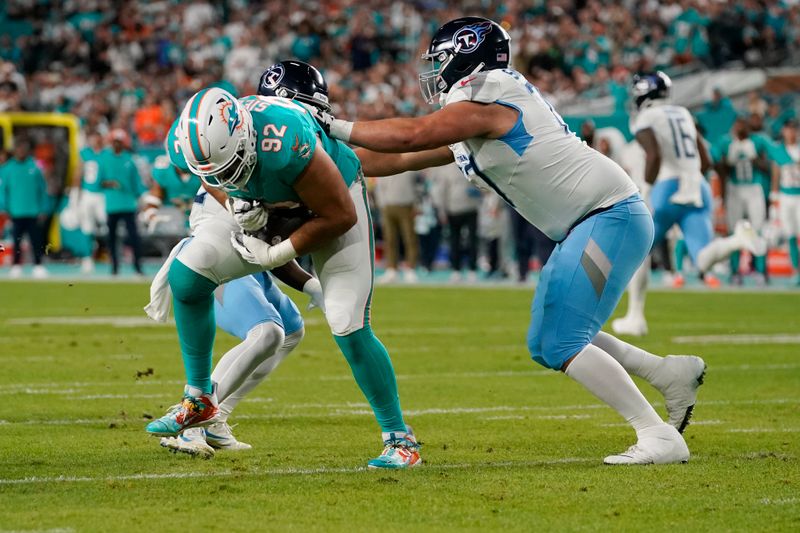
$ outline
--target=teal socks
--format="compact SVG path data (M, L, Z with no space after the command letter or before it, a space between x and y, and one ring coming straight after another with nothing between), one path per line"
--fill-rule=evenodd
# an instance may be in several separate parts
M216 329L213 301L213 293L217 286L214 282L195 272L176 259L171 265L168 276L169 283L173 296L174 312L188 386L200 388L205 393L212 392L211 374L212 370L212 353Z
M796 272L800 267L800 249L798 246L798 237L789 237L789 250L791 262L792 265Z
M368 401L383 432L405 433L406 429L401 410L395 374L387 350L374 334L368 325L363 328L346 336L333 336L336 342L349 364L356 382Z
M683 270L684 260L688 252L688 249L685 240L679 239L675 245L674 258L675 256L675 268L676 272L682 274Z

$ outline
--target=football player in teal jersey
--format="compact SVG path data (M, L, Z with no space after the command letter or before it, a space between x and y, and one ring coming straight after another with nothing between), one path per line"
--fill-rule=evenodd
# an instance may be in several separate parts
M99 178L100 170L99 161L103 152L103 136L94 130L87 135L87 146L81 149L79 153L82 165L82 176L79 206L81 231L89 240L93 241L95 235L100 227L105 227L106 223L105 199ZM94 262L92 258L93 242L89 243L88 250L88 255L81 260L81 272L86 273L94 272Z
M311 254L322 285L327 319L336 341L347 360L382 429L384 452L368 463L371 468L406 468L420 464L419 445L403 420L393 368L387 352L369 327L374 261L372 230L359 158L346 146L327 137L307 110L288 99L253 96L238 100L222 89L204 89L191 98L182 112L177 135L189 168L208 185L242 200L233 203L234 216L245 231L255 232L266 223L268 210L303 205L315 214L289 237L273 246L248 234L237 233L233 244L230 236L188 245L176 257L168 274L188 384L182 408L147 426L150 434L173 435L188 427L208 425L216 419L218 409L210 369L214 335L213 290L224 280L283 265L299 255ZM220 264L247 260L247 265L228 269L222 276ZM227 245L237 247L242 256L230 257ZM257 206L249 210L237 209L237 205Z
M159 220L158 211L162 204L166 202L181 210L185 214L187 227L191 208L198 189L201 185L200 180L191 173L183 158L179 154L179 148L175 134L175 130L178 124L178 119L172 125L165 141L165 154L159 156L155 159L152 172L153 184L144 199L146 206L142 212L141 217L151 231Z
M723 137L712 147L712 155L717 164L717 170L724 183L724 202L728 226L731 232L738 222L746 219L756 232L760 233L767 219L767 210L766 199L762 183L766 181L770 169L769 156L772 151L771 143L762 135L753 134L746 119L741 117L736 120L730 134ZM755 255L754 261L760 280L766 280L766 253ZM732 280L735 284L742 284L741 277L738 273L739 267L739 254L735 253L731 256Z
M800 246L798 246L798 236L800 236L800 142L798 142L798 125L793 119L785 123L781 130L782 142L776 146L775 151L772 175L772 190L770 197L773 203L777 203L778 218L783 236L788 242L791 263L795 274L795 284L800 285Z

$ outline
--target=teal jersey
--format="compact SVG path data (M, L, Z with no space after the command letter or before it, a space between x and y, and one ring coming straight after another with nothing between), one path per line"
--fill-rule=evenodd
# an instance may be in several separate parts
M32 157L20 161L12 158L0 167L0 208L8 213L12 218L35 217L45 213L49 203L44 176Z
M177 168L171 164L170 159L167 155L161 155L155 159L152 174L153 180L160 186L164 194L164 203L169 203L176 207L189 210L201 184L201 182L198 177L186 172L179 172Z
M96 152L89 147L82 148L79 154L83 164L82 189L91 192L102 193L99 180L99 168L98 161L103 150Z
M343 143L328 137L310 113L303 107L289 100L273 97L249 96L240 100L246 109L251 113L257 136L256 146L257 162L245 189L231 192L232 196L261 200L270 205L278 205L302 203L293 187L297 179L306 168L318 146L322 146L336 165L348 188L361 174L361 164L354 152Z
M111 149L107 149L102 152L99 161L99 180L101 184L105 183L116 186L102 188L106 203L106 211L109 213L136 212L139 197L144 191L139 172L131 154L127 151L116 155Z
M761 184L769 181L769 177L765 172L754 165L755 160L762 156L769 158L773 150L772 143L762 135L756 134L742 140L734 139L729 135L722 137L712 147L712 156L715 161L724 163L730 169L728 181L734 185Z
M800 144L788 145L781 143L775 146L774 155L774 162L779 166L780 174L779 183L780 191L785 194L794 195L800 195Z

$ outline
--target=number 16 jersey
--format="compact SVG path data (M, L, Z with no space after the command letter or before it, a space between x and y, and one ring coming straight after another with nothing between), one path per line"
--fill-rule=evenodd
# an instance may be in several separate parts
M697 150L697 133L693 118L689 111L685 107L665 104L655 104L650 107L641 110L635 119L632 130L634 134L647 129L651 129L658 143L661 157L661 167L656 181L679 178L704 179L701 170L701 163Z

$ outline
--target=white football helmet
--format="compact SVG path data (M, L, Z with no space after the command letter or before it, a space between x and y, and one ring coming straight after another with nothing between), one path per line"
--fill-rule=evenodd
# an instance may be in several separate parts
M195 94L187 103L180 116L180 122L176 132L182 153L191 172L201 178L203 182L212 187L230 190L242 189L250 178L256 163L256 136L251 115L231 93L219 88L206 88Z

